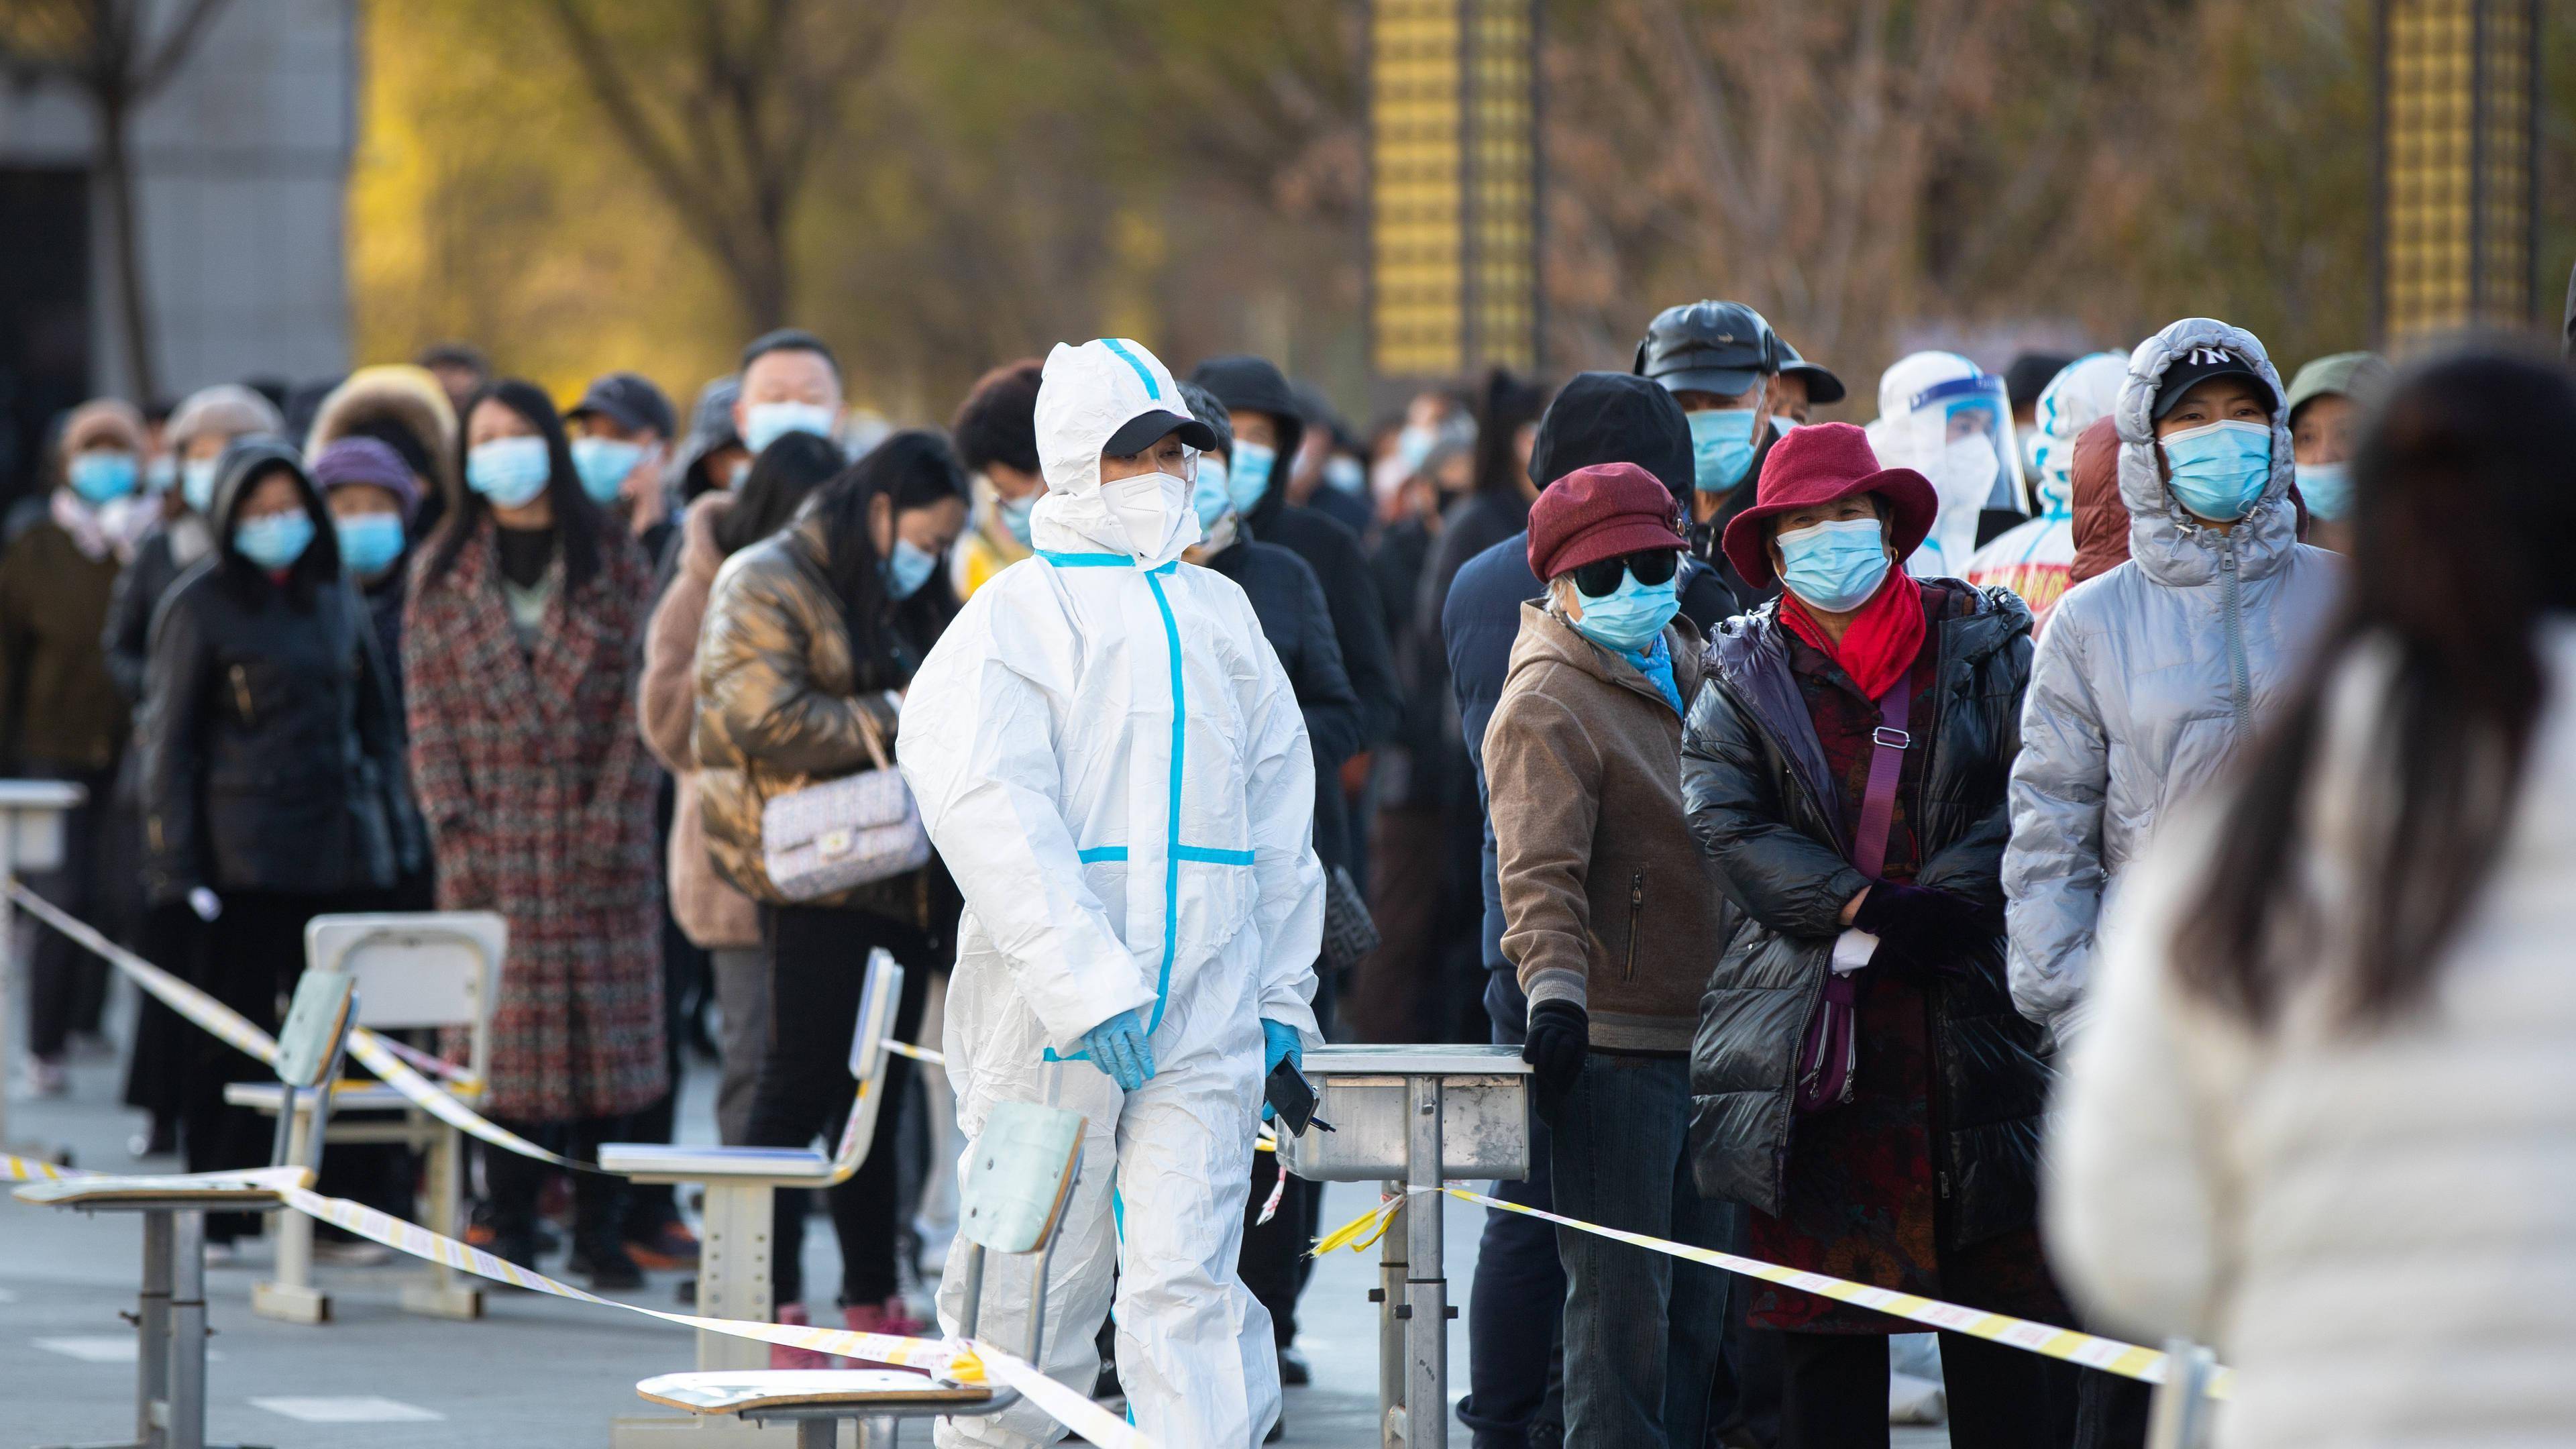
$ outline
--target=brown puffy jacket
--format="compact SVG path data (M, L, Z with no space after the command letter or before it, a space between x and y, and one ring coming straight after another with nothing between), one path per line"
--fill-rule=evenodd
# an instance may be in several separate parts
M2076 442L2071 470L2072 531L2075 553L2070 572L2070 587L2117 567L2129 558L2130 515L2120 493L2117 472L2119 441L2113 419L2106 415L2085 429Z
M691 941L707 949L755 947L760 943L756 903L717 875L709 855L690 739L695 713L695 652L709 596L724 555L714 536L714 525L734 503L733 494L715 491L694 501L684 515L680 550L673 575L650 619L638 703L639 729L648 748L677 779L674 817L668 843L668 884L673 915Z
M691 735L704 834L717 873L758 901L786 902L765 875L761 837L762 811L769 800L819 782L846 776L893 759L899 706L889 691L906 683L910 671L878 666L859 678L837 597L828 583L820 517L812 516L733 555L716 574L696 652L695 712ZM928 928L931 888L924 869L797 904L860 907Z

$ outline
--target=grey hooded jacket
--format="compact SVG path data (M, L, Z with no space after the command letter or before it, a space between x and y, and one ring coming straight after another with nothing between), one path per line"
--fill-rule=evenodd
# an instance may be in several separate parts
M2003 859L2011 991L2018 1010L2065 1038L2075 1026L2106 890L2142 848L2162 811L2219 772L2280 695L2293 687L2340 594L2341 561L2296 541L2292 451L2278 374L2252 334L2209 318L2177 320L2134 350L2113 416L2120 441L2118 481L2130 517L2130 561L2064 595L2039 645L2011 782L2011 838ZM2225 535L2197 523L2170 495L2161 476L2151 414L2159 380L2174 361L2197 347L2225 347L2254 362L2274 396L2271 481L2247 516Z

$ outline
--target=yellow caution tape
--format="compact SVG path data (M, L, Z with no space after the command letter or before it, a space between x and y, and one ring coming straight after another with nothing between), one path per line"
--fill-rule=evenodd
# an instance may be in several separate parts
M270 1034L207 993L119 945L13 880L7 892L23 909L133 977L137 985L182 1017L264 1064L274 1065L278 1046ZM550 1151L489 1120L409 1066L403 1058L423 1055L361 1026L350 1029L348 1053L408 1101L439 1120L491 1146L567 1169L610 1175L603 1167ZM853 1175L860 1164L856 1152L856 1103L835 1155L832 1175L820 1185L833 1187Z
M944 1067L946 1060L944 1054L938 1050L889 1039L883 1043L884 1049L895 1054L925 1063Z
M1359 1252L1379 1240L1412 1196L1437 1191L1465 1202L1534 1218L1869 1309L1945 1331L1960 1333L2150 1383L2163 1383L2167 1367L2166 1353L2087 1333L1867 1285L1745 1257L1598 1225L1456 1187L1414 1187L1317 1239L1312 1252L1316 1257L1347 1246ZM2207 1395L2218 1400L2228 1397L2232 1372L2221 1368L2210 1381Z

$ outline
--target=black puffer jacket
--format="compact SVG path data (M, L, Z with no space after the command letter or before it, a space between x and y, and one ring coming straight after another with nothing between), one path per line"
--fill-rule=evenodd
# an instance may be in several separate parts
M316 895L387 886L422 859L420 833L403 798L404 755L392 709L391 685L367 608L341 574L330 517L291 449L274 439L239 443L225 457L211 519L217 550L174 584L154 618L145 680L142 770L147 889L156 905L180 899L193 887ZM237 553L231 526L255 478L281 468L295 478L316 527L313 542L281 582Z
M1682 748L1682 792L1692 829L1739 913L1703 996L1692 1058L1694 1170L1701 1193L1779 1213L1793 1122L1793 1082L1799 1045L1819 1002L1843 905L1869 883L1844 856L1836 788L1786 655L1775 603L1720 626L1709 647L1710 679L1693 701ZM1984 589L1974 612L1937 621L1939 723L1913 747L1931 750L1919 797L1905 802L1924 854L1916 883L1949 891L1982 907L1995 920L1994 936L1927 988L1932 1013L1934 1168L1948 1181L1947 1247L1974 1243L2032 1222L2047 1071L2037 1055L2040 1029L2017 1014L2006 990L1999 868L2008 829L2006 789L2032 657L2030 612L2008 590Z
M1296 555L1281 547L1243 539L1208 559L1207 566L1237 583L1249 598L1266 638L1286 672L1305 721L1314 761L1318 795L1313 844L1325 866L1353 864L1341 807L1338 771L1343 761L1365 748L1361 707L1346 672L1328 605L1311 569Z

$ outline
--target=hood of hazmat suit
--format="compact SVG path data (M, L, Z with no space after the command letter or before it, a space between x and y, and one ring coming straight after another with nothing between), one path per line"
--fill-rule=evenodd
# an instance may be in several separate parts
M1236 1268L1262 1091L1264 1017L1320 1042L1312 1009L1324 880L1310 842L1315 774L1296 696L1242 589L1218 573L1178 560L1199 533L1184 482L1101 484L1101 451L1158 411L1177 418L1186 443L1198 428L1167 369L1138 342L1104 339L1052 350L1034 419L1048 493L1033 510L1035 556L1004 568L971 597L911 681L896 757L965 903L942 1043L970 1143L999 1101L1033 1101L1080 1111L1088 1120L1084 1166L1052 1261L1043 1369L1086 1394L1097 1368L1092 1330L1109 1306L1114 1262L1119 1372L1137 1425L1165 1445L1256 1445L1280 1408L1270 1317L1240 1284ZM1085 1032L1130 1009L1146 1021L1157 1075L1130 1094L1079 1053ZM1053 1423L1026 1403L997 1416L943 1423L939 1444L1036 1445L1053 1441ZM980 1334L1015 1344L1026 1330L1026 1298L988 1287ZM939 1296L942 1323L954 1333L964 1301L962 1244Z
M2003 585L2022 597L2032 610L2037 630L2069 586L2075 557L2072 477L2076 441L2087 427L2110 413L2126 375L2126 357L2106 350L2080 358L2061 369L2036 399L2035 425L2025 440L2038 515L1994 538L1971 557L1966 576L1973 585Z
M2068 1038L2076 1025L2103 906L2167 809L2219 773L2303 673L2342 591L2340 560L2297 541L2290 441L2277 373L2253 334L2210 318L2175 321L2132 352L2115 408L2119 491L2130 516L2128 561L2071 589L2059 602L2036 652L2010 788L2011 835L2003 861L2010 988L2018 1009ZM2165 486L2152 416L2158 385L2170 366L2200 348L2232 351L2262 378L2273 399L2271 474L2254 506L2225 531L2192 518Z
M1909 355L1891 366L1880 379L1880 416L1865 429L1882 465L1911 467L1931 481L1941 504L1934 529L1905 565L1915 575L1964 577L1975 546L1980 513L1988 508L2024 514L2008 395L2003 378L1981 372L1971 360L1954 353L1930 351Z

